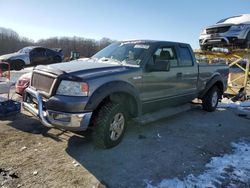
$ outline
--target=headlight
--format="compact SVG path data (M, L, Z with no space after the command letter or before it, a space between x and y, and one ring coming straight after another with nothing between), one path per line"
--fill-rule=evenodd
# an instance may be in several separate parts
M240 24L238 25L233 25L231 29L234 30L242 30L247 26L244 24Z
M88 89L88 84L83 82L77 82L65 80L62 80L57 90L56 94L60 95L77 96L88 96L88 92L89 88Z
M201 35L206 35L207 33L206 34L206 29L203 29L201 33Z

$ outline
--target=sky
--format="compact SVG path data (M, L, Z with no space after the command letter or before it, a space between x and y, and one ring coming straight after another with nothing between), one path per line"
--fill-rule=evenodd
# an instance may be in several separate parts
M198 40L201 30L206 26L211 25L223 18L245 13L250 13L250 0L173 0L93 0L4 0L0 0L0 27L11 28L21 36L36 40L58 36L59 37L65 36L70 37L75 36L94 39L98 40L104 37L107 37L116 40L141 39L147 39L173 41L185 42L190 44L194 48L199 48Z

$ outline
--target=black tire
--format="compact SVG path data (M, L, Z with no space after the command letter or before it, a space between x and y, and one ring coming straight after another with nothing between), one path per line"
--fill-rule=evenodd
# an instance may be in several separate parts
M10 62L10 68L13 70L20 70L24 68L25 63L21 60L12 60L14 61Z
M205 96L204 96L202 100L202 104L203 110L210 112L216 111L215 110L217 107L221 93L217 86L214 86L210 89L209 89Z
M209 46L200 46L201 50L206 51L211 51L213 47Z
M58 63L62 62L62 58L60 56L56 56L55 58L54 56L54 63Z
M127 114L125 108L123 108L122 104L112 102L108 102L101 107L96 116L94 122L94 127L92 135L92 138L95 145L100 148L111 148L119 144L123 138L126 127L127 119ZM114 132L110 130L111 128L112 120L114 123L114 118L119 114L119 116L121 113L124 119L123 128L121 132L119 138L117 133L117 140L111 139L111 133Z
M246 48L250 49L250 32L249 32L246 38L245 45L244 43L244 48Z

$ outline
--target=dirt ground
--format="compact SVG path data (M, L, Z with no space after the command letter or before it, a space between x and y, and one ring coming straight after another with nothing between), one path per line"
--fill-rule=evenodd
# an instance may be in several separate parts
M41 125L39 121L32 117L27 113L22 113L15 116L0 120L0 187L28 187L32 188L41 187L84 187L88 188L107 187L117 188L134 187L138 188L147 186L146 181L150 181L153 185L157 185L162 179L171 178L182 178L189 174L197 175L201 173L206 169L205 165L210 161L212 157L221 156L232 151L231 142L237 141L243 138L250 138L250 124L249 120L238 116L234 114L233 110L227 109L219 109L211 114L196 108L183 113L148 124L140 125L133 123L129 125L122 143L113 149L103 150L94 147L89 137L82 134L76 134L59 130L46 128Z

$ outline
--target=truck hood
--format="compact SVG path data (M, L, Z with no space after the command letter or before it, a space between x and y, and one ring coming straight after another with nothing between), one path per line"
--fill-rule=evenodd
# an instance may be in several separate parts
M21 53L15 52L16 53L12 53L0 56L0 60L3 60L14 59L26 56L26 54L25 53Z
M55 73L53 70L58 70L55 72L62 72L75 76L82 78L87 79L91 77L103 76L105 75L114 74L118 72L125 72L130 70L134 70L138 69L138 66L126 65L122 65L114 61L100 62L96 60L90 59L85 59L81 60L77 60L69 62L53 64L46 66L38 66L37 69L48 70Z

